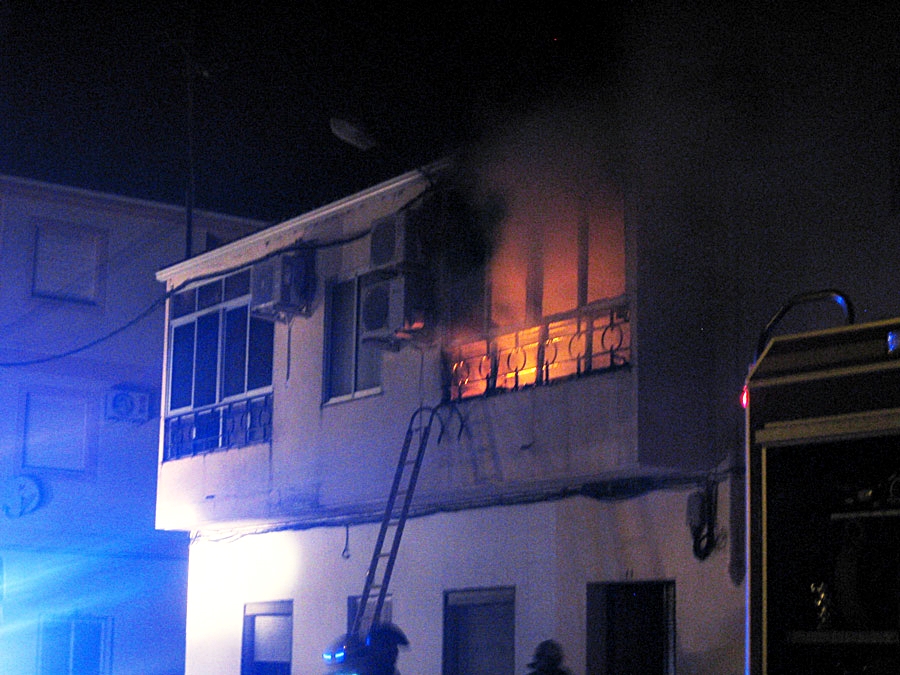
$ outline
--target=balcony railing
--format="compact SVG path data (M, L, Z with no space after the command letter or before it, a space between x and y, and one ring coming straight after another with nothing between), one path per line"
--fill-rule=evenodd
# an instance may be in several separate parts
M259 443L269 442L271 438L272 412L272 393L167 417L165 421L165 446L164 459L168 460Z
M499 334L480 340L453 343L443 350L448 370L448 396L452 401L534 386L628 366L631 358L631 336L628 304L598 302L568 313L548 317L539 325L521 330Z

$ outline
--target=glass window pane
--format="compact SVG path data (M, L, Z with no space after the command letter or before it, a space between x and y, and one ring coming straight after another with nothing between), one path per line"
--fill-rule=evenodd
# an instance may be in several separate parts
M225 301L233 300L242 296L250 294L250 269L225 277Z
M177 318L191 313L195 311L196 301L196 293L194 288L190 290L181 292L173 295L170 302L170 312L171 318Z
M243 306L226 311L222 371L222 396L227 397L243 393L245 389L245 378L247 331L247 307Z
M100 301L106 242L106 236L104 232L90 228L61 223L44 223L38 226L34 257L33 292L35 296L94 303Z
M220 303L222 300L222 280L218 280L198 288L198 311Z
M612 195L607 202L598 207L591 215L590 237L589 248L590 254L588 287L588 301L616 297L625 294L625 253L624 210L621 195Z
M291 659L292 635L292 615L256 615L254 619L254 662L272 662L289 663Z
M225 278L225 300L231 300L246 295L250 293L250 269L244 271Z
M195 324L191 322L174 328L173 337L170 389L170 409L177 409L191 405L192 395Z
M248 380L248 391L272 385L272 376L274 333L274 322L252 316L250 319Z
M197 344L196 365L194 387L194 407L216 403L218 350L219 340L219 315L217 311L197 318Z
M382 354L377 343L372 341L364 342L361 339L358 346L357 375L357 383L356 390L358 391L377 387L381 385L381 360Z
M41 625L40 646L40 675L54 675L58 673L68 673L68 668L71 638L69 622L64 621L46 621Z
M72 673L80 675L100 675L101 669L102 625L99 620L75 620L73 627L72 664Z
M563 200L554 205L557 209L551 222L545 229L540 253L543 279L541 284L542 290L541 304L542 316L547 316L575 309L578 305L578 225L579 215L575 204Z
M70 471L83 471L88 468L93 451L92 435L90 430L91 406L84 396L74 392L34 391L26 395L24 463L28 467L58 469Z
M352 393L354 376L353 366L355 339L355 281L350 281L337 284L331 289L328 343L327 397L335 397Z
M524 241L519 238L503 243L492 258L490 264L490 321L498 328L523 325L525 319L526 308L524 290L526 286L527 252Z

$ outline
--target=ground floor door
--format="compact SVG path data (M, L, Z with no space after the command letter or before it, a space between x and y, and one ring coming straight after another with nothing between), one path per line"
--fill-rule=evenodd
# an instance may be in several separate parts
M444 624L443 675L514 675L515 667L514 633L515 629L515 589L511 587L446 591L444 601Z
M642 581L640 582L602 583L589 584L587 588L587 634L586 675L675 675L675 581Z

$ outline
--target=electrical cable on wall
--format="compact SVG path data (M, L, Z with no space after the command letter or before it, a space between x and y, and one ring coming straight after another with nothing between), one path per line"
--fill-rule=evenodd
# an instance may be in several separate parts
M111 278L118 273L130 274L138 260L138 254L149 256L155 255L147 249L158 245L160 234L157 230L152 230L137 236L127 238L116 250L108 253L107 278ZM42 316L47 314L49 305L45 303L39 303L33 308L9 320L4 322L0 327L8 334L17 326L24 324L32 325L43 318ZM80 274L73 280L77 283L86 279L86 274Z
M110 332L85 344L61 353L24 361L12 362L0 362L0 367L16 367L36 365L64 358L82 352L103 342L126 330L139 322L148 316L158 308L163 305L168 295L163 295L134 318Z
M345 523L345 540L344 547L341 553L341 557L346 560L350 558L351 554L349 548L349 531L350 525Z
M693 553L696 558L702 561L707 559L715 549L718 542L718 537L716 533L718 489L718 483L713 479L709 479L703 488L691 494L688 503L688 522L693 542Z
M271 252L265 256L248 263L244 263L225 270L220 270L191 278L174 287L131 320L110 332L75 348L60 353L22 361L0 362L0 367L23 367L47 363L74 355L102 343L129 328L148 316L166 301L166 299L191 284L196 284L204 280L224 276L228 274L252 267L262 261L294 250L307 249L320 250L350 244L370 234L372 228L367 228L359 232L344 238L323 242L306 242L300 241ZM428 191L434 188L433 178L421 168L420 173L429 183L429 189L406 203L397 211L404 211L413 208L421 202Z
M224 275L250 267L259 261L252 263L243 264L230 269L193 278L172 289L156 300L134 318L110 332L75 348L60 353L23 361L7 362L0 362L0 367L19 367L36 365L68 357L76 354L102 343L136 324L164 304L167 298L179 291L188 284L197 282L209 278L220 277ZM299 248L323 248L348 243L366 235L370 231L366 230L360 234L338 241L314 245L299 246L295 244L269 254L265 259Z

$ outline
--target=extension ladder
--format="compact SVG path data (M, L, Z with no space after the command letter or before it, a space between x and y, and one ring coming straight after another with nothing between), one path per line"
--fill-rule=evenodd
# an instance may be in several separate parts
M389 584L425 451L438 408L422 406L413 413L410 419L370 564L366 576L362 595L349 634L359 636L370 597L377 594L372 616L372 626L379 624L387 593ZM417 432L419 437L417 450L411 455L410 451Z

